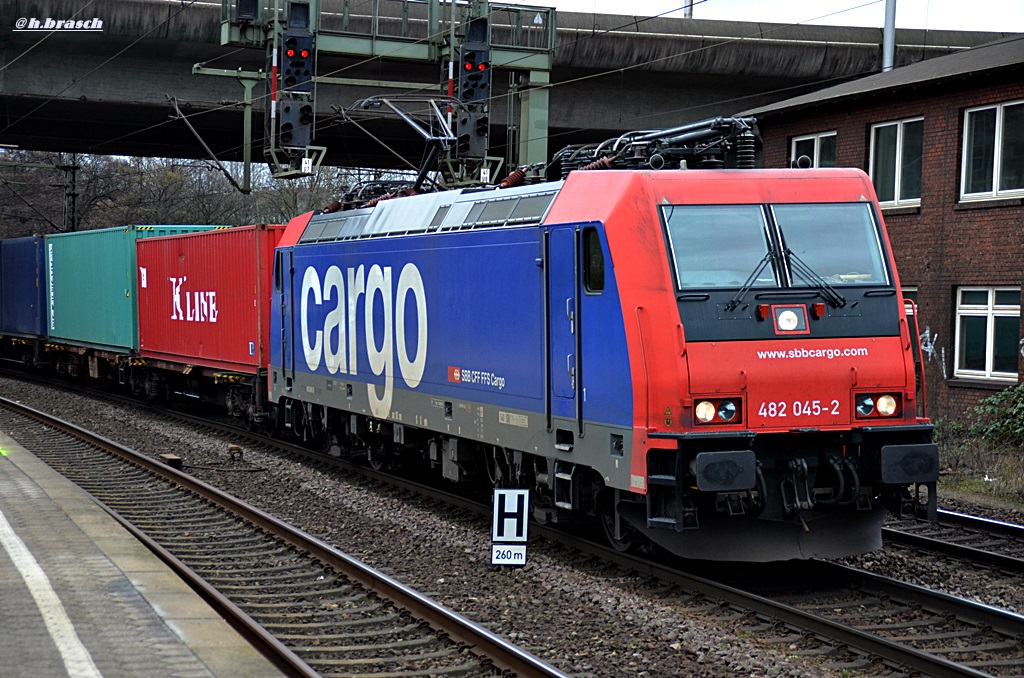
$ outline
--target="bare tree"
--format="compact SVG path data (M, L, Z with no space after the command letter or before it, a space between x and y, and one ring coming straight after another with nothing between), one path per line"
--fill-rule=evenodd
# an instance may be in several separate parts
M204 224L235 225L255 223L285 223L296 215L323 208L344 194L356 180L358 173L332 168L320 168L313 176L290 180L273 180L266 167L258 166L253 170L253 191L248 196L235 189L221 171L206 161L83 155L78 157L77 181L74 189L80 230L135 224ZM20 151L0 152L0 159L9 163L42 164L54 168L0 166L0 237L59 232L67 228L64 221L65 197L65 174L57 168L65 164L61 155ZM236 177L242 174L240 165L230 163L226 168Z

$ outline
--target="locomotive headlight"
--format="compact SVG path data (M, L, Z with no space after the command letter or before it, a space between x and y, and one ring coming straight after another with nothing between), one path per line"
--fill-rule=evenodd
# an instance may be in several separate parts
M695 414L699 421L706 423L713 421L716 413L716 407L709 401L701 401L696 405Z
M865 395L860 397L857 399L856 408L857 414L862 417L868 417L874 412L875 406L873 398Z
M732 401L727 400L720 403L717 412L718 416L721 420L726 422L731 421L736 417L737 411L736 404Z
M791 331L797 328L799 324L799 318L795 312L791 310L785 310L778 314L778 328L783 331Z
M876 407L879 414L885 416L891 416L896 412L897 406L895 398L889 395L883 395L877 399Z

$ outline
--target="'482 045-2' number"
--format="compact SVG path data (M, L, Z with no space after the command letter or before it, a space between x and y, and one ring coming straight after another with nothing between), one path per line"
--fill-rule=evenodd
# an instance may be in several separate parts
M803 416L819 416L823 414L836 415L840 414L840 403L838 399L833 399L827 402L819 400L795 400L791 402L783 401L762 401L758 409L758 414L763 418L782 418L790 416L798 417Z

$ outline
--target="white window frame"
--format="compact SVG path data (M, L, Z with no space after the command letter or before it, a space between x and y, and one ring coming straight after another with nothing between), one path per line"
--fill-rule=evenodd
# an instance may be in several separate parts
M801 141L814 140L814 155L812 159L812 167L816 168L820 167L820 159L821 139L825 137L837 137L837 133L834 129L833 131L801 136L792 138L791 143L791 163L795 163L798 158L796 155L796 144Z
M904 301L905 311L908 317L915 315L918 304L919 295L918 288L913 286L902 286L902 293ZM907 303L908 297L911 303ZM913 327L911 327L911 331L913 331Z
M903 150L904 128L905 124L924 121L923 115L922 116L872 125L870 131L870 141L869 168L872 181L877 190L874 174L876 148L875 143L875 130L884 127L897 126L896 145L896 168L894 182L894 200L878 203L883 207L907 207L920 206L920 197L900 200L903 162ZM922 165L921 170L923 190L923 147L922 150Z
M963 130L962 161L960 180L960 201L971 201L1018 197L1024 196L1024 187L1013 189L1002 190L998 188L1001 171L1004 119L1004 109L1011 106L1024 105L1024 100L1016 100L993 105L989 105L965 109ZM993 168L992 190L972 193L967 193L967 177L970 154L968 149L970 118L972 114L994 109L996 110Z
M1017 319L1019 324L1020 314L1019 296L1021 288L1010 286L961 286L956 289L956 319L954 335L955 340L954 363L954 377L976 379L984 379L996 381L1017 383L1018 379L1017 372L1010 373L993 371L995 324L995 317L1012 317ZM965 317L987 317L986 334L986 346L985 369L981 371L960 368L961 342L961 320ZM989 302L985 305L963 304L961 292L987 292ZM1016 292L1018 301L1017 305L995 305L995 293L1004 291Z

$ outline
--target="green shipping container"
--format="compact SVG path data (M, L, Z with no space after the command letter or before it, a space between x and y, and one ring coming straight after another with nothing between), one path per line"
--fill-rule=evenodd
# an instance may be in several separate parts
M50 235L45 236L47 291L47 324L49 338L59 342L121 352L138 349L136 242L138 238L155 237L210 230L219 227L198 225L155 225L151 226L128 226Z

